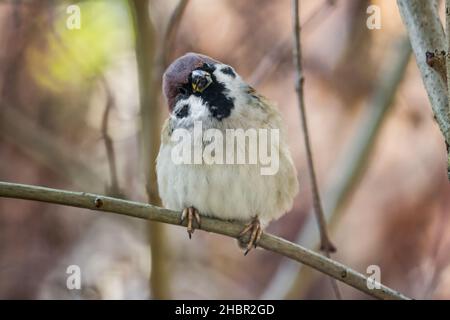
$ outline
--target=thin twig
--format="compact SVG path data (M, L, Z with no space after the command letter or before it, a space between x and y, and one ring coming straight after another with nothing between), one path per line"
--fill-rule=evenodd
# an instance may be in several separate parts
M390 55L387 55L386 63L380 73L378 81L378 87L367 106L360 124L356 131L354 138L350 146L343 151L339 164L334 171L330 186L326 188L324 205L325 213L328 224L331 229L335 227L343 214L343 210L350 199L359 182L360 182L364 173L370 156L376 144L376 139L380 131L383 120L387 118L388 112L393 105L394 99L402 79L406 71L411 51L411 48L407 37L394 44ZM291 281L292 285L287 296L293 296L299 292L303 292L310 282L311 283L314 276L304 268L300 269L295 281ZM319 245L316 240L313 248L317 248ZM309 225L305 224L304 231ZM313 223L311 220L310 227ZM306 231L305 236L309 233Z
M335 5L337 0L324 0L324 2L311 13L305 20L301 25L301 28L304 30L309 27L313 26L312 22L314 21L318 21L317 17L318 18L322 16L326 13L335 8Z
M248 81L252 86L256 87L266 79L270 77L271 73L276 70L279 65L291 52L291 36L289 35L279 40L262 58L249 77ZM336 0L324 0L322 4L314 11L309 15L301 25L302 30L305 30L306 28L316 26L311 23L317 18L324 15L332 9L335 8Z
M319 228L321 245L320 249L323 250L328 258L330 257L330 252L335 252L336 250L329 237L326 224L326 220L323 212L316 176L313 159L309 135L304 97L304 78L302 66L301 43L300 36L301 30L300 23L299 0L292 0L293 31L294 37L293 55L297 78L295 83L298 99L298 104L300 111L307 160L310 177L313 200L313 205ZM337 298L341 300L341 295L337 283L332 280L332 285Z
M21 12L20 14L21 6L21 1L19 0L17 0L13 2L13 15L16 29L17 27L18 29L21 25Z
M107 157L110 171L110 179L111 179L109 187L107 189L107 193L113 196L119 197L123 197L121 191L119 187L117 170L115 153L114 146L112 139L108 131L110 111L114 105L114 98L112 94L106 79L102 78L102 82L106 95L106 103L105 108L102 119L101 132L104 140Z
M301 30L299 20L299 0L293 0L293 9L294 41L293 55L294 59L294 63L297 73L295 84L298 98L298 104L300 111L301 120L305 146L313 196L313 204L315 213L318 221L321 241L321 250L328 252L333 252L336 250L329 238L320 198L317 182L312 153L309 135L305 105L304 96L304 78L302 66L301 46L300 35Z
M363 116L349 145L342 150L337 158L336 164L332 176L325 189L324 196L324 210L327 221L331 227L335 226L342 212L344 206L349 200L357 184L361 180L367 162L374 147L376 139L391 107L397 91L406 71L411 54L411 47L406 37L396 42L391 51L395 58L386 58L386 62L378 79L379 84L370 101L365 108ZM298 268L291 260L283 260L278 268L273 278L263 294L261 299L280 299L298 297L299 286L303 287L306 276L302 276L302 268ZM318 248L316 233L313 228L315 223L314 218L310 214L297 235L295 242L304 246Z
M180 224L180 213L148 204L130 201L106 196L82 192L76 192L43 187L5 182L0 182L0 197L31 200L89 209L99 211L110 212L138 218L176 225L186 226L186 221ZM380 284L379 288L369 289L367 285L368 278L363 275L344 265L305 248L273 235L264 232L258 245L262 248L282 255L305 264L376 298L383 299L408 300L408 297L384 285ZM202 217L201 230L238 238L243 226L242 224L235 222L230 222L212 218Z
M189 0L179 0L175 8L172 13L165 29L164 36L162 43L162 48L160 51L159 63L162 69L160 72L162 73L168 64L169 53L172 51L172 47L175 40L179 24L187 6Z
M280 39L262 58L249 77L248 81L252 86L256 87L266 79L269 78L270 74L275 70L281 62L291 51L291 37L286 37Z
M411 54L411 47L407 37L403 36L394 43L390 53L384 64L377 81L378 85L365 109L360 122L352 140L343 151L340 159L334 171L333 178L325 194L324 208L329 218L329 222L336 217L338 212L345 206L362 177L368 162L370 156L376 144L376 140L389 111L394 104L395 96L405 74Z

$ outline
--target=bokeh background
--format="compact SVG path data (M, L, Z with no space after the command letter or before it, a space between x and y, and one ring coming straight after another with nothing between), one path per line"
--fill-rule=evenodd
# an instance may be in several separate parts
M26 1L0 0L0 180L118 196L132 200L158 202L153 170L161 123L167 116L167 109L161 96L161 74L168 63L185 52L194 51L209 55L230 65L261 93L277 103L286 122L301 189L291 212L269 226L268 231L316 250L319 238L313 216L309 180L294 84L295 75L292 59L292 33L290 0L204 0L176 1L156 0ZM401 81L396 84L392 103L380 104L376 97L386 95L385 78L398 68L399 43L403 47L405 32L395 1L387 0L302 0L301 5L303 60L305 71L305 96L316 170L332 239L338 249L333 258L365 274L370 265L379 266L383 283L415 299L450 299L450 187L446 175L446 153L443 139L436 124L413 56L409 61ZM335 299L329 279L306 267L288 263L278 255L258 249L244 257L232 239L200 231L189 241L184 228L148 223L137 219L73 208L20 200L0 199L0 298L51 299L124 299L173 298L184 299L247 298ZM79 265L82 273L82 290L67 290L68 265ZM367 29L367 9L373 3L381 8L381 29ZM67 29L68 7L75 3L81 10L81 29ZM339 284L343 297L365 299L369 297L343 284Z

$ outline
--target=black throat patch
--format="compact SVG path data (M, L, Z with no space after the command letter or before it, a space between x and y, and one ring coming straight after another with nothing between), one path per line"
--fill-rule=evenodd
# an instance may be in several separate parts
M215 69L215 66L210 64L204 64L200 69L209 72L213 81L202 93L192 93L195 95L201 97L207 106L210 112L213 117L220 121L223 119L231 115L231 111L234 107L234 98L227 97L225 93L229 92L229 91L224 84L218 81L213 73Z

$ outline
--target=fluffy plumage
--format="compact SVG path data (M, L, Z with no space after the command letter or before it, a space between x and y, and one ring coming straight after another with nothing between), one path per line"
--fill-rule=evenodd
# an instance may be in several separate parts
M201 215L246 222L258 217L263 225L274 219L279 217L292 207L293 199L298 191L296 173L286 141L284 129L279 112L273 105L252 88L229 66L204 55L189 53L175 60L168 68L163 77L163 90L171 114L164 124L161 139L162 143L157 160L157 171L159 192L165 207L174 210L182 210L188 207L195 207ZM279 171L273 175L261 175L261 163L253 164L175 164L171 157L175 142L171 141L171 133L178 128L192 130L195 121L201 121L203 129L216 128L225 134L225 129L280 129L280 141L276 149L279 154ZM192 91L192 73L195 69L210 73L212 80L211 84L201 92ZM215 140L198 138L194 143L202 148L211 143L220 143Z

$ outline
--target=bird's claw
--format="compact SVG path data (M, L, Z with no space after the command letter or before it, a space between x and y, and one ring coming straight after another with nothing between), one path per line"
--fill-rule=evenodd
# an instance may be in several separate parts
M262 235L263 231L261 224L258 218L254 218L251 222L246 225L239 235L239 237L241 237L248 233L250 233L250 237L248 242L246 246L244 255L247 255L249 251L253 248L256 248L258 243L259 242Z
M187 230L189 237L190 240L195 230L193 224L194 219L197 224L197 227L200 228L201 224L201 219L200 215L196 209L192 207L188 207L183 210L181 215L181 219L180 223L182 224L187 218Z

